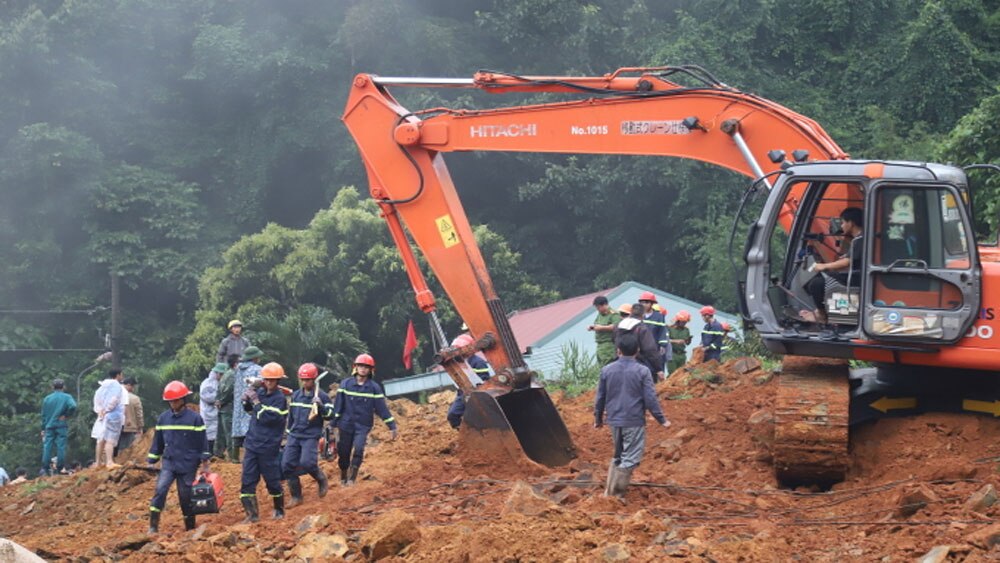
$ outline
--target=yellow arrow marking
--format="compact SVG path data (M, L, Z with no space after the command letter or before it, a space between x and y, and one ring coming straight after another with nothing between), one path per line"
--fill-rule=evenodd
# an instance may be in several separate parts
M892 398L887 397L883 397L869 404L871 407L884 413L886 413L890 410L909 409L917 408L917 401L915 397Z
M1000 401L982 401L965 399L967 400L963 400L962 406L963 410L991 414L994 416L1000 416Z

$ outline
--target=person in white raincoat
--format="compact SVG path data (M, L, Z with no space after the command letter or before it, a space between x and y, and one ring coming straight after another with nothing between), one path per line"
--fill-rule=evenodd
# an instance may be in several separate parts
M201 384L199 389L200 407L200 413L206 425L206 431L209 448L209 452L213 452L215 442L217 438L218 430L219 401L218 396L218 385L223 373L228 369L228 365L224 363L217 363L212 370Z

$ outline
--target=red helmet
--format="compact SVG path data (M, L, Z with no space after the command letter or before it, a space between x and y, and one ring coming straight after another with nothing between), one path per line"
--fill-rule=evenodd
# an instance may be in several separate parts
M465 334L461 334L454 339L451 344L452 347L463 347L473 343L474 341L471 335Z
M316 364L309 362L301 365L298 369L297 374L299 379L317 379L319 371Z
M721 323L721 325L722 330L727 332L732 330L732 328L730 324L726 322Z
M165 387L163 393L163 400L170 401L184 398L192 393L184 383L180 381L175 380L168 383Z
M641 294L638 301L649 301L654 303L658 303L656 297L652 292L646 291Z
M260 377L264 379L281 379L286 377L282 366L275 362L269 362L263 366L260 373Z
M700 309L700 314L705 315L714 315L716 311L715 310L713 306L708 305L704 306Z
M354 365L364 365L375 369L375 362L372 356L366 353L364 353L357 356L354 362Z
M675 316L675 322L686 322L690 321L690 312L682 310L678 312Z

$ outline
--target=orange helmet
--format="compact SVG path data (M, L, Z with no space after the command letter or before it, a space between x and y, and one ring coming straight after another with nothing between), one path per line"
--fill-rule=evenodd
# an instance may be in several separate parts
M641 294L638 301L649 301L654 303L658 303L656 297L652 292L646 291Z
M366 353L364 353L357 356L354 362L354 365L364 365L375 369L375 362L372 356Z
M315 363L309 362L301 365L298 369L297 374L299 379L317 379L319 371Z
M705 315L714 315L716 311L715 310L713 306L708 305L704 306L700 309L700 314Z
M471 335L465 334L461 334L454 339L451 344L452 347L463 347L473 343L474 341Z
M163 393L163 400L167 401L171 401L184 398L192 393L184 383L180 381L175 380L168 383L165 387Z
M269 362L263 366L260 373L260 377L264 379L281 379L286 377L283 367L279 364L275 362Z
M631 315L632 307L632 305L628 303L624 303L619 306L618 310L620 314L627 315Z
M678 312L675 316L675 322L686 322L690 321L690 312L682 310Z

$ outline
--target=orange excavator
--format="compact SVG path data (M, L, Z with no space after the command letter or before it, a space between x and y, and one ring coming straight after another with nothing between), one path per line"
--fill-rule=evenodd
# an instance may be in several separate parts
M786 355L776 400L774 460L778 476L785 481L835 482L847 471L848 424L927 410L962 410L1000 415L996 373L1000 364L992 305L1000 296L1000 250L975 245L970 189L965 170L946 164L851 159L817 123L779 104L723 84L698 66L623 68L601 77L529 76L482 71L469 78L382 77L364 73L354 78L343 119L360 150L374 198L400 251L420 309L431 315L442 342L447 342L435 315L435 301L412 253L410 236L477 341L467 346L442 348L437 357L468 400L461 436L463 448L481 449L550 466L566 464L576 455L572 440L554 405L522 357L443 159L443 152L496 151L672 156L712 163L750 177L739 211L750 218L741 256L734 260L745 328L757 329L769 350ZM481 110L428 109L413 112L399 105L388 90L401 87L466 88L493 93L551 93L571 96L570 100ZM482 351L498 375L482 385L461 358ZM838 261L847 268L839 274L820 272ZM863 361L870 367L850 369L849 360Z

